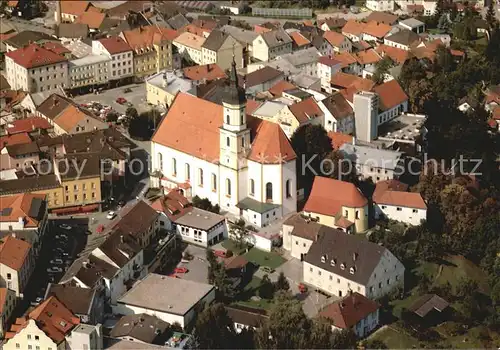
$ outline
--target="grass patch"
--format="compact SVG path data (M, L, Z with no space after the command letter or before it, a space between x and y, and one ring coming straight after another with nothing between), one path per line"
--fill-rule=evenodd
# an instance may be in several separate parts
M233 240L229 239L227 239L221 243L222 247L223 247L227 250L231 250L235 255L241 255L245 253L247 248L247 246L245 243L242 247L238 246L237 242Z
M248 253L244 255L247 260L259 266L266 266L270 267L274 269L278 267L283 264L286 260L282 257L276 253L268 252L263 251L256 248L251 248Z
M273 303L273 300L264 299L256 300L251 300L252 296L257 296L259 287L261 282L261 279L257 277L253 277L251 281L244 287L241 293L237 296L237 300L232 304L237 304L251 307L264 309L269 310Z
M392 327L385 327L380 329L373 334L367 339L372 340L379 340L383 342L390 349L410 349L413 347L419 347L419 341L415 338L404 333Z

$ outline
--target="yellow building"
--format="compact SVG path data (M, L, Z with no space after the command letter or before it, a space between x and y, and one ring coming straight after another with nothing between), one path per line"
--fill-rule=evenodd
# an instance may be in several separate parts
M351 183L324 177L316 176L313 185L310 195L303 209L305 215L310 217L321 224L342 230L351 233L357 233L362 232L368 229L368 201L357 187Z
M126 41L133 50L134 54L134 68L135 76L142 77L157 73L162 70L172 68L172 41L177 35L177 31L161 27L153 26L146 26L122 32L120 36Z

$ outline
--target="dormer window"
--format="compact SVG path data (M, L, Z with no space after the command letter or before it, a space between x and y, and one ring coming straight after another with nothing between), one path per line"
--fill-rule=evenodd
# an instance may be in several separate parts
M330 263L332 265L330 266L335 266L336 264L336 259L332 259Z
M345 265L343 262L340 266L342 271L343 270L345 269Z
M328 257L326 256L328 255L323 255L321 258L321 262L324 263L326 262Z
M351 267L350 270L350 274L354 274L355 272L355 267Z

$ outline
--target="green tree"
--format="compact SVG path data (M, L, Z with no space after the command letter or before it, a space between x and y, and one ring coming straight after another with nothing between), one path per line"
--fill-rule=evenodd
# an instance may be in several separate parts
M192 202L193 206L198 208L218 214L219 214L220 210L220 208L218 204L212 205L212 204L208 198L203 198L203 199L196 195L192 198Z
M159 124L160 124L162 117L160 112L154 109L153 110L141 113L141 114L134 118L130 118L128 129L129 135L133 138L143 140L150 140L156 129Z
M485 18L489 28L489 30L493 30L497 28L498 26L498 20L497 20L493 1L490 1L487 12L486 13Z
M375 83L376 84L382 84L384 81L385 75L389 73L389 69L392 67L393 63L389 56L385 56L382 60L378 61L375 65L375 69L376 68L375 72L371 78Z
M215 255L212 249L207 249L206 253L206 257L208 264L208 274L207 278L209 283L212 284L214 283L216 270L219 268L219 264Z
M235 222L230 222L230 229L229 227L231 237L235 240L238 247L243 247L246 242L249 232L247 228L246 229L246 224L244 220L240 218L240 219Z
M198 317L195 326L194 334L200 349L229 349L234 348L234 343L236 338L236 334L233 326L233 322L227 313L226 309L222 303L217 303L205 309Z
M309 344L308 348L315 349L327 349L331 348L331 323L328 319L320 318L312 321L311 324L311 328L310 335Z
M128 118L132 119L137 118L139 114L138 113L136 108L132 107L128 107L126 110L125 114Z
M283 290L284 291L288 291L290 288L289 282L283 272L280 272L280 273L277 280L274 284L274 289L277 291Z
M337 330L333 332L331 342L331 347L334 349L357 349L357 340L356 335L352 329L353 328L349 328L344 330L339 331Z
M218 300L224 301L226 302L232 300L235 296L237 291L233 280L227 275L225 267L223 263L218 263L217 267L214 271L214 284L216 288L216 293Z
M260 283L258 290L259 294L260 297L264 299L272 299L275 291L275 287L266 273L261 280Z
M414 58L406 61L403 66L398 80L403 90L407 91L410 85L414 81L419 81L426 78L427 74L425 69L418 59Z

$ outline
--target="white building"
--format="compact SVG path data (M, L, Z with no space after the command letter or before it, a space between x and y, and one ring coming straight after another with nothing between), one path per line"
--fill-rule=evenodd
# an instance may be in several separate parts
M21 90L29 92L58 91L59 87L65 88L69 87L68 76L68 60L63 56L35 44L32 44L27 46L5 54L5 63L7 80L12 90Z
M104 55L90 55L69 62L69 88L77 88L85 86L90 86L106 84L110 79L111 58Z
M23 298L23 293L34 269L35 265L35 261L32 246L27 242L9 235L2 239L0 243L0 287L5 287L14 291L17 297Z
M266 312L262 309L257 309L251 308L246 306L241 308L236 305L230 306L232 307L226 306L225 308L229 317L230 317L233 322L236 333L241 333L243 329L250 329L255 330L265 323L269 317Z
M408 186L396 180L385 180L377 183L376 188L373 194L374 212L376 219L383 217L413 225L420 225L422 221L427 219L427 206L419 192L407 192Z
M108 76L110 80L118 80L130 78L134 76L133 56L133 52L129 45L120 37L115 36L92 41L92 53L95 55L105 55L111 59L110 66L108 69Z
M173 45L178 49L179 54L199 65L204 64L202 48L204 43L206 39L204 37L188 32L183 32L173 41Z
M170 324L178 323L183 328L190 324L194 321L196 314L196 306L204 303L207 307L215 298L215 287L212 285L150 273L119 299L112 312L124 315L142 314L143 313L154 316Z
M223 32L217 29L211 31L211 32L202 45L202 65L215 63L224 71L231 69L231 65L233 58L237 64L237 68L241 68L243 65L243 47L238 41L229 34Z
M262 226L287 214L296 211L296 177L295 162L296 156L288 140L278 124L259 120L246 115L246 100L244 90L239 86L234 62L229 86L225 88L222 106L185 94L179 93L152 139L153 171L157 174L151 178L153 186L161 186L166 189L179 188L188 199L196 195L202 198L207 198L213 205L218 204L223 210L239 216L249 215L255 205L272 204L272 208L259 214Z
M292 257L299 259L303 261L314 241L322 234L334 230L327 226L322 225L301 214L298 213L293 215L284 222L282 227L283 247L285 250L289 251Z
M334 75L341 70L342 66L341 62L336 60L333 58L325 56L321 56L323 57L319 57L317 64L317 71L316 75L321 81L321 86L322 90L331 93L331 80Z
M102 325L100 324L95 325L83 324L78 324L66 337L66 350L78 350L82 349L103 350L103 342Z
M8 330L7 326L9 323L16 305L17 300L15 291L5 287L0 287L0 338L4 339L5 333Z
M350 104L340 92L336 92L319 102L318 104L324 114L324 127L326 131L339 132L345 134L354 134L355 120L354 115L354 111Z
M292 43L293 41L287 33L282 29L261 33L258 37L254 39L252 46L252 53L253 57L261 61L270 61L279 56L293 52L292 51Z
M351 292L356 292L370 299L376 299L388 293L394 288L404 283L404 266L389 250L384 247L360 237L343 233L342 231L331 230L320 236L311 246L304 260L303 275L304 282L332 295L340 297L346 296Z
M393 12L395 7L395 1L393 0L367 0L365 4L365 5L368 9L373 11L388 12Z

